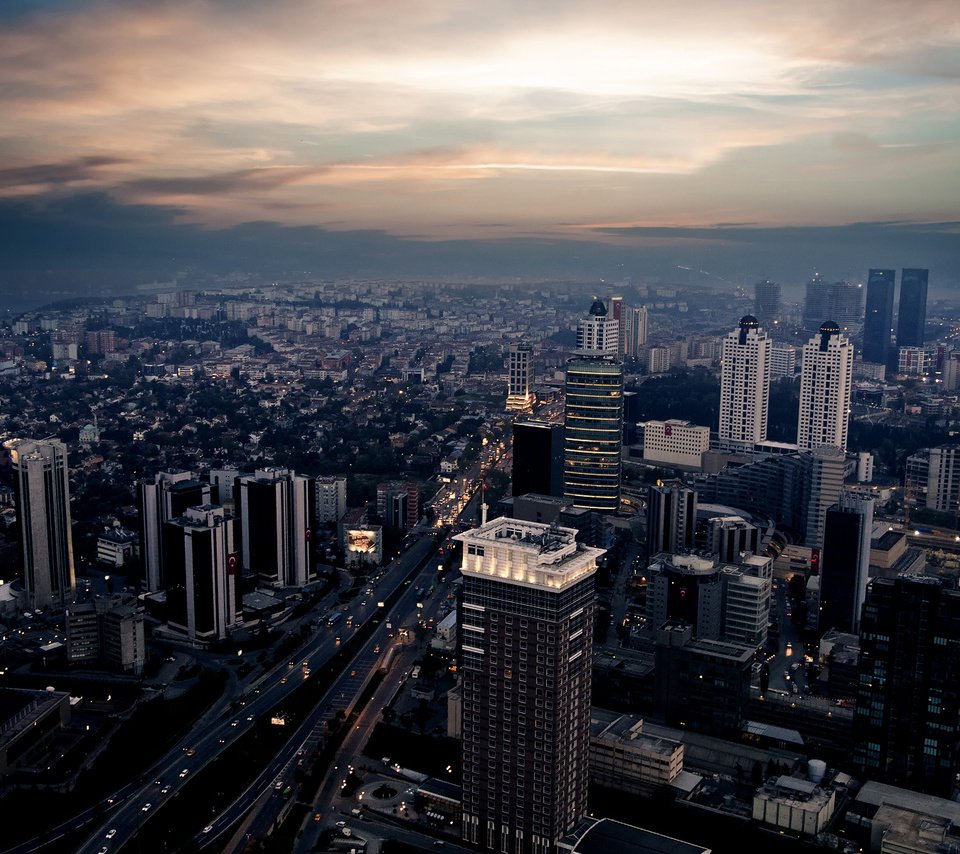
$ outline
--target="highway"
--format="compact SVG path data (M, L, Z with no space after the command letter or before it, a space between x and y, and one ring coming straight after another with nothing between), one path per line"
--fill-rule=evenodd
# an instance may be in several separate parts
M303 679L303 660L311 671L324 667L337 650L336 636L345 640L373 620L382 619L377 603L388 599L405 584L405 576L423 561L426 573L436 571L432 556L437 544L432 536L421 536L409 549L390 564L373 593L368 595L362 588L348 608L356 623L352 629L342 626L331 629L322 626L294 655L296 678L285 661L247 686L242 714L225 715L231 698L225 697L200 719L189 734L149 770L142 783L128 786L117 794L116 802L101 805L108 811L106 818L101 817L83 845L76 851L91 854L117 851L146 829L157 814L162 813L163 804L184 786L191 774L195 774L244 733L262 716L282 708L284 699L297 687L297 678ZM206 833L197 827L196 843L202 847L210 846L225 829L237 821L263 795L269 795L301 745L339 694L349 696L360 683L359 677L350 676L352 670L372 665L373 659L365 664L362 650L348 666L317 708L294 732L288 744L297 746L281 752L237 801L212 820ZM83 825L78 818L66 824L71 831ZM385 633L386 629L382 626L374 634Z

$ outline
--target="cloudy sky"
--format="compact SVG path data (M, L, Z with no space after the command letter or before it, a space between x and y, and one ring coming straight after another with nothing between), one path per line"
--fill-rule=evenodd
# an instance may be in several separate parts
M800 280L814 270L863 277L867 266L930 266L933 284L960 280L960 19L955 0L702 0L595 2L564 0L124 0L3 0L0 20L0 225L15 243L0 249L0 286L10 290L47 270L148 276L184 264L242 267L248 257L336 272L408 270L530 274L548 258L607 277L618 269L638 279L679 267L722 269L725 276L771 275Z

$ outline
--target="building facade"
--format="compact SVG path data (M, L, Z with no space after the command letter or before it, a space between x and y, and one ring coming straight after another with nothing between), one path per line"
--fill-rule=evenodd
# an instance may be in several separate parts
M897 347L922 347L925 342L925 331L928 282L928 269L904 268L901 272L900 295L898 309L896 340Z
M647 344L649 328L648 310L646 306L628 308L626 312L626 338L625 345L627 357L639 358Z
M62 607L72 599L75 587L75 576L72 543L70 500L66 444L54 439L40 441L13 439L3 445L9 451L14 475L14 491L20 533L23 589L27 609L38 609L53 606Z
M578 544L575 530L500 517L455 537L464 546L461 572L463 577L458 626L463 718L462 759L462 839L484 850L510 854L553 854L557 841L583 818L587 806L595 570L603 551Z
M311 480L287 469L271 467L239 479L239 513L241 522L243 569L256 574L262 582L276 587L301 586L307 583L309 575L309 547L311 536L309 520L309 493Z
M506 405L506 410L517 411L530 411L535 401L535 397L532 390L534 381L533 372L533 351L531 345L521 344L514 344L509 347L508 360L508 383Z
M756 283L754 288L755 298L754 313L761 323L770 325L780 319L781 289L780 284L765 279Z
M679 481L667 481L652 485L648 490L647 513L647 552L650 557L661 552L673 554L694 548L695 541L698 492Z
M316 499L316 516L318 524L329 524L336 523L347 510L347 481L346 477L326 476L318 476L315 481Z
M558 496L563 495L563 470L564 450L562 425L542 421L530 420L514 422L512 430L512 495L518 496L530 493Z
M671 419L666 421L649 421L644 424L643 455L644 462L700 470L703 453L709 449L710 437L708 427L677 419Z
M890 359L895 281L895 269L870 269L868 275L863 333L862 359L866 362L887 365Z
M846 450L848 431L854 351L853 345L835 322L827 321L821 324L819 332L803 348L800 397L798 417L797 444L799 450L804 451L824 446Z
M870 553L873 522L874 503L872 499L862 499L843 493L840 501L826 511L820 570L818 615L819 635L830 629L853 633L857 632L869 575Z
M772 342L755 317L747 315L740 320L739 327L724 338L721 365L721 389L718 436L721 443L745 443L751 445L767 440L767 431Z

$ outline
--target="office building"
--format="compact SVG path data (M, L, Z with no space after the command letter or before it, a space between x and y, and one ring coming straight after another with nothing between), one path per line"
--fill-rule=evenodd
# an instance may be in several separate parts
M211 504L211 484L199 481L193 472L176 470L157 473L154 478L141 481L137 486L140 532L140 549L143 568L143 582L147 591L154 592L164 589L162 543L162 530L165 523L184 514L188 507Z
M906 347L922 347L925 342L925 331L928 282L928 269L905 268L901 272L900 292L897 323L896 342L897 348Z
M847 443L854 349L852 344L836 323L826 320L820 327L819 331L803 348L797 439L798 450L803 451L825 446L846 450Z
M646 306L627 308L626 313L626 339L625 343L626 355L632 358L639 358L648 341L648 311Z
M645 463L697 470L701 467L703 453L709 449L709 428L678 419L671 419L666 421L647 421L643 426L643 459Z
M412 530L420 520L419 488L415 483L407 482L386 482L377 485L377 516L385 528Z
M810 331L815 331L824 318L832 318L844 332L863 323L863 289L861 285L844 281L834 282L826 282L820 274L816 274L812 280L807 283L803 317L804 328Z
M70 499L66 445L55 439L39 440L12 439L3 444L10 454L14 477L13 483L20 533L23 591L26 608L35 610L52 606L62 607L73 598L75 580L72 541Z
M898 374L905 376L925 376L934 372L936 368L937 353L935 348L919 346L904 346L896 349L896 370Z
M960 657L956 653L960 640L960 593L937 577L900 575L897 579L877 577L869 582L860 628L859 678L853 726L853 758L855 766L867 778L947 798L952 796L960 769Z
M318 476L315 481L316 499L316 519L319 524L332 524L337 522L347 510L347 481L346 477L326 476Z
M865 316L864 320L862 357L865 362L887 365L890 359L893 310L895 283L895 269L869 269L867 285Z
M617 324L618 333L617 346L618 358L622 360L624 358L626 350L626 314L627 310L624 305L622 296L611 296L609 306L609 312L610 316Z
M512 483L512 495L519 496L529 493L557 496L563 495L563 425L540 421L529 420L515 422L513 426Z
M765 279L755 284L755 300L754 313L761 323L770 326L779 320L781 300L781 285Z
M927 459L926 494L925 505L928 509L956 514L960 514L960 445L945 445L929 449Z
M722 447L726 443L743 443L750 445L766 441L767 431L772 342L755 317L747 315L740 320L738 329L728 334L723 343L721 365L721 389L718 436Z
M803 328L810 331L815 331L824 318L829 316L830 291L832 284L824 280L821 274L817 273L805 286L805 298L803 312Z
M652 346L646 349L646 365L647 373L652 375L669 372L673 364L673 356L669 347L657 346Z
M535 397L532 391L533 383L533 352L531 346L524 344L514 344L510 346L508 357L508 383L506 409L513 411L530 411L535 401Z
M797 361L797 348L791 345L779 344L774 343L771 348L770 355L770 379L774 380L786 377L791 379L796 375Z
M573 529L500 518L455 536L463 545L461 604L458 629L460 640L459 671L462 681L462 838L469 843L498 854L552 854L559 839L575 827L586 813L591 713L591 675L595 600L594 577L597 560L604 552L578 543Z
M300 587L307 583L309 576L309 549L311 533L308 509L311 480L285 468L271 467L239 479L239 513L241 522L243 569L256 574L261 582L278 587Z
M241 620L240 594L237 573L238 566L236 520L224 512L223 508L215 505L187 508L183 516L168 521L163 525L164 555L164 573L166 581L167 620L169 627L184 634L188 639L209 642L226 638L228 630Z
M715 516L708 521L707 528L708 545L710 553L717 555L719 562L733 564L739 563L743 554L760 554L760 532L757 527L739 516Z
M572 500L576 507L607 513L617 512L620 503L621 453L623 426L623 366L616 351L617 323L607 319L603 303L595 299L588 317L578 323L577 348L566 366L564 426L564 495Z
M825 516L824 535L820 566L818 628L819 635L831 629L855 634L858 630L861 610L869 577L870 552L873 523L874 503L872 499L860 499L844 493L839 502L828 509Z
M647 553L650 557L661 552L675 554L685 550L693 549L695 544L697 501L697 491L676 480L665 482L659 482L648 489L647 520Z

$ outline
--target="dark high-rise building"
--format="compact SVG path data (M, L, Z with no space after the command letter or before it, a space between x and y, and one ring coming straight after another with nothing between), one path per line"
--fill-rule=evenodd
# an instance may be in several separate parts
M228 629L241 619L238 558L236 543L236 520L224 512L223 508L215 505L187 508L184 515L165 523L162 531L168 617L168 624L192 640L211 641L225 639Z
M668 481L650 487L648 491L647 522L647 551L649 559L661 552L672 554L693 549L695 545L697 498L697 491L685 486L679 481Z
M139 508L140 544L144 575L143 580L147 591L161 591L165 583L163 575L163 525L172 519L183 516L188 508L211 503L211 485L198 480L192 472L175 470L156 474L153 480L145 480L138 484L137 494Z
M500 517L454 538L463 544L461 600L458 607L459 671L462 682L462 839L497 854L553 854L557 842L583 818L587 804L588 767L596 561L605 552L579 544L573 529Z
M839 503L832 506L826 511L820 573L818 628L820 635L831 629L853 634L857 631L868 578L870 547L873 519L873 499L857 499L844 493Z
M832 284L824 280L819 273L806 283L803 317L804 328L811 331L818 329L824 318L829 317L830 291Z
M532 493L559 496L563 494L563 425L531 420L515 422L513 426L512 492L516 496Z
M854 763L866 777L943 797L951 797L960 768L960 665L960 591L946 587L939 578L900 576L895 579L877 577L869 583L860 626L859 678L853 727Z
M866 362L886 365L890 359L892 321L895 283L895 270L887 269L870 269L867 284L865 316L864 320L862 358Z
M924 346L928 281L928 269L904 268L901 272L901 278L896 341L897 347L920 347Z
M13 482L21 544L23 586L27 608L38 609L54 605L62 607L72 599L75 583L72 541L70 501L66 444L54 439L39 441L15 439L5 442L4 447L10 452L14 475Z
M256 471L254 475L240 478L238 482L239 496L237 504L241 521L243 569L257 574L261 581L278 587L306 585L309 575L309 543L311 536L310 514L312 483L310 479L283 468L272 467Z
M781 285L765 279L755 284L755 301L754 312L760 323L767 327L771 326L779 319L781 304Z

